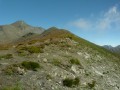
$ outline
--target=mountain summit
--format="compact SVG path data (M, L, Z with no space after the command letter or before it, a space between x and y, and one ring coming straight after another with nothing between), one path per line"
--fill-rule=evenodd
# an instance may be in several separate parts
M29 26L31 25L29 25L23 21L21 20L22 21L17 21L11 24L12 25L16 27L20 27Z
M7 41L7 43L11 42L20 38L26 34L30 33L34 33L39 34L43 32L45 30L42 28L38 27L34 27L27 24L23 21L15 21L17 22L7 25L1 25L0 28L0 43L6 43Z

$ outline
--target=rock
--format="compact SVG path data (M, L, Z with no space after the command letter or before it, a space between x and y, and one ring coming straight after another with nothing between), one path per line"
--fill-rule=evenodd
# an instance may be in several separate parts
M90 54L87 53L86 52L84 56L86 60L87 59L90 58Z
M82 55L82 53L81 52L77 52L78 55Z
M20 75L24 75L25 74L25 70L19 67L17 69L17 73Z
M67 56L69 54L67 50L66 52Z
M40 57L40 53L37 57L38 59Z
M76 69L75 65L72 65L71 69L75 74L77 72Z
M43 62L45 62L46 64L47 60L46 57L45 59L44 57Z

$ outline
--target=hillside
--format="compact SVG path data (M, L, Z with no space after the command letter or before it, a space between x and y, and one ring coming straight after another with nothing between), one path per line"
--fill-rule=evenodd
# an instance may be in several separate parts
M30 33L20 38L16 41L15 41L7 48L0 50L0 90L17 90L29 90L119 90L120 88L120 58L114 54L105 49L86 40L75 35L68 31L63 29L59 29L55 27L52 27L40 34L35 35L32 33Z
M11 42L20 38L26 34L31 33L35 33L39 34L43 32L45 30L43 28L39 27L34 27L27 24L23 21L15 21L17 22L7 25L1 25L0 28L0 44L3 43L7 43Z

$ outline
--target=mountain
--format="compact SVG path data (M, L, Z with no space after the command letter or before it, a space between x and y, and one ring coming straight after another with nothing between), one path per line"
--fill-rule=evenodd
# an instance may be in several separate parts
M39 34L43 32L45 30L43 28L39 27L34 27L27 24L23 21L15 21L17 22L7 25L1 25L0 28L0 43L4 43L8 42L8 43L18 39L25 35L29 33L34 33Z
M119 55L120 55L120 45L119 45L115 47L113 47L109 45L104 45L103 47L110 51Z
M15 41L10 45L6 44L7 47L0 50L0 90L33 90L119 90L120 88L120 57L117 55L109 51L102 47L88 41L73 34L67 30L54 27L51 27L43 32L43 33L35 35L36 34L30 33L29 33Z

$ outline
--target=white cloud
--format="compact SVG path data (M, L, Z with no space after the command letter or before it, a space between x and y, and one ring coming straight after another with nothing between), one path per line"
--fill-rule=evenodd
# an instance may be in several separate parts
M72 25L79 28L86 29L90 28L91 26L90 22L84 19L81 19L71 22L71 26Z
M99 24L98 22L98 26L104 28L102 29L107 29L112 28L113 24L115 28L116 27L118 26L118 23L120 23L120 10L119 12L116 6L113 7L108 10L108 12L104 13L103 17L101 18L100 19Z
M120 11L119 11L117 6L115 6L111 8L106 12L104 12L101 16L97 17L94 21L90 19L81 18L77 20L71 22L71 25L81 29L88 30L92 30L90 29L95 30L108 30L112 28L116 29L120 29Z

